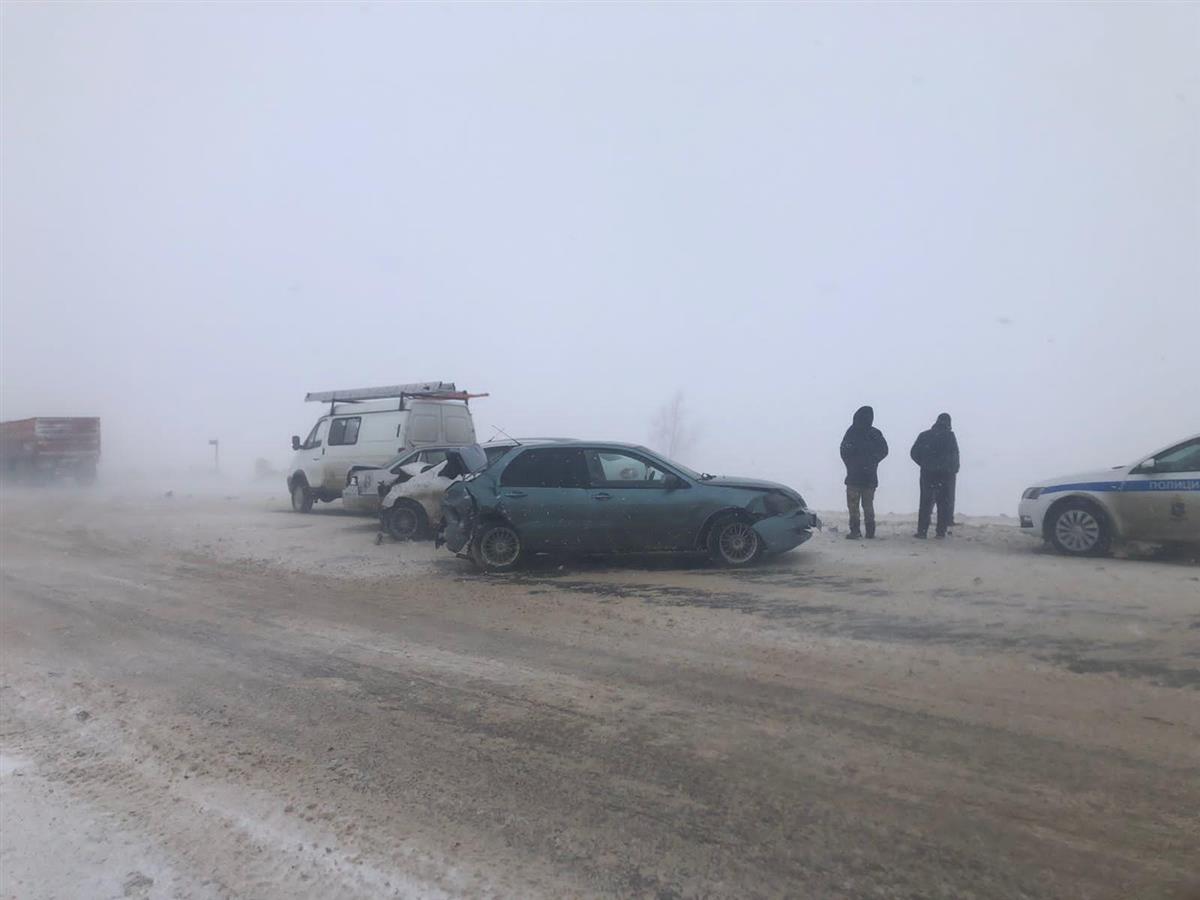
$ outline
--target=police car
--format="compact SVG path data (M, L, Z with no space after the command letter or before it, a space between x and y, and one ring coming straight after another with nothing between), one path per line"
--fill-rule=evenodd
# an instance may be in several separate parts
M1052 479L1026 489L1019 505L1020 525L1030 533L1043 538L1062 553L1079 556L1102 555L1115 540L1200 544L1200 435L1196 435L1158 451L1132 465Z

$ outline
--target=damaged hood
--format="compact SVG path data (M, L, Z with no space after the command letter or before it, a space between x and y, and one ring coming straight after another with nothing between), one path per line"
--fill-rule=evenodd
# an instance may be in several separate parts
M765 480L732 476L717 476L702 480L701 484L707 485L765 491L779 490L789 494L796 494L794 490L782 484Z

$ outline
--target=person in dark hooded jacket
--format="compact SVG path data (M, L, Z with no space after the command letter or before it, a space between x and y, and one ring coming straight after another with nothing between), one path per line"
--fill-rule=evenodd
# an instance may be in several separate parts
M953 505L956 478L960 464L958 443L951 427L951 416L941 412L932 428L921 433L916 440L911 450L911 457L920 467L920 494L918 524L915 537L926 539L930 523L933 505L937 506L936 536L943 539L953 519Z
M877 469L879 464L888 454L888 446L880 430L873 426L873 409L869 406L862 406L854 413L852 424L845 434L840 447L840 453L847 472L845 481L849 521L849 532L846 538L855 539L860 537L859 507L861 502L866 538L875 538L874 494L878 484Z

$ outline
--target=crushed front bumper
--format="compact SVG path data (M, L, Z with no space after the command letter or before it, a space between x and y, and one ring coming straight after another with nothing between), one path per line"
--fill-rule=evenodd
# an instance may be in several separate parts
M775 554L785 552L798 546L811 538L813 529L821 528L821 523L816 514L804 509L799 509L792 512L760 519L753 524L754 529L764 543L767 553Z

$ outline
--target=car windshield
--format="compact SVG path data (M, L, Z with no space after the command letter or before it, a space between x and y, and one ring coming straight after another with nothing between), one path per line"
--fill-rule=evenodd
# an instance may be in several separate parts
M462 447L458 451L466 467L468 472L476 473L486 468L491 463L484 449L478 444L468 446Z
M395 456L387 462L378 467L380 468L391 469L404 462L412 462L417 460L417 452L411 449Z
M701 481L709 480L716 477L710 474L698 472L678 462L661 455L653 454L648 454L652 457L690 478L694 480Z

